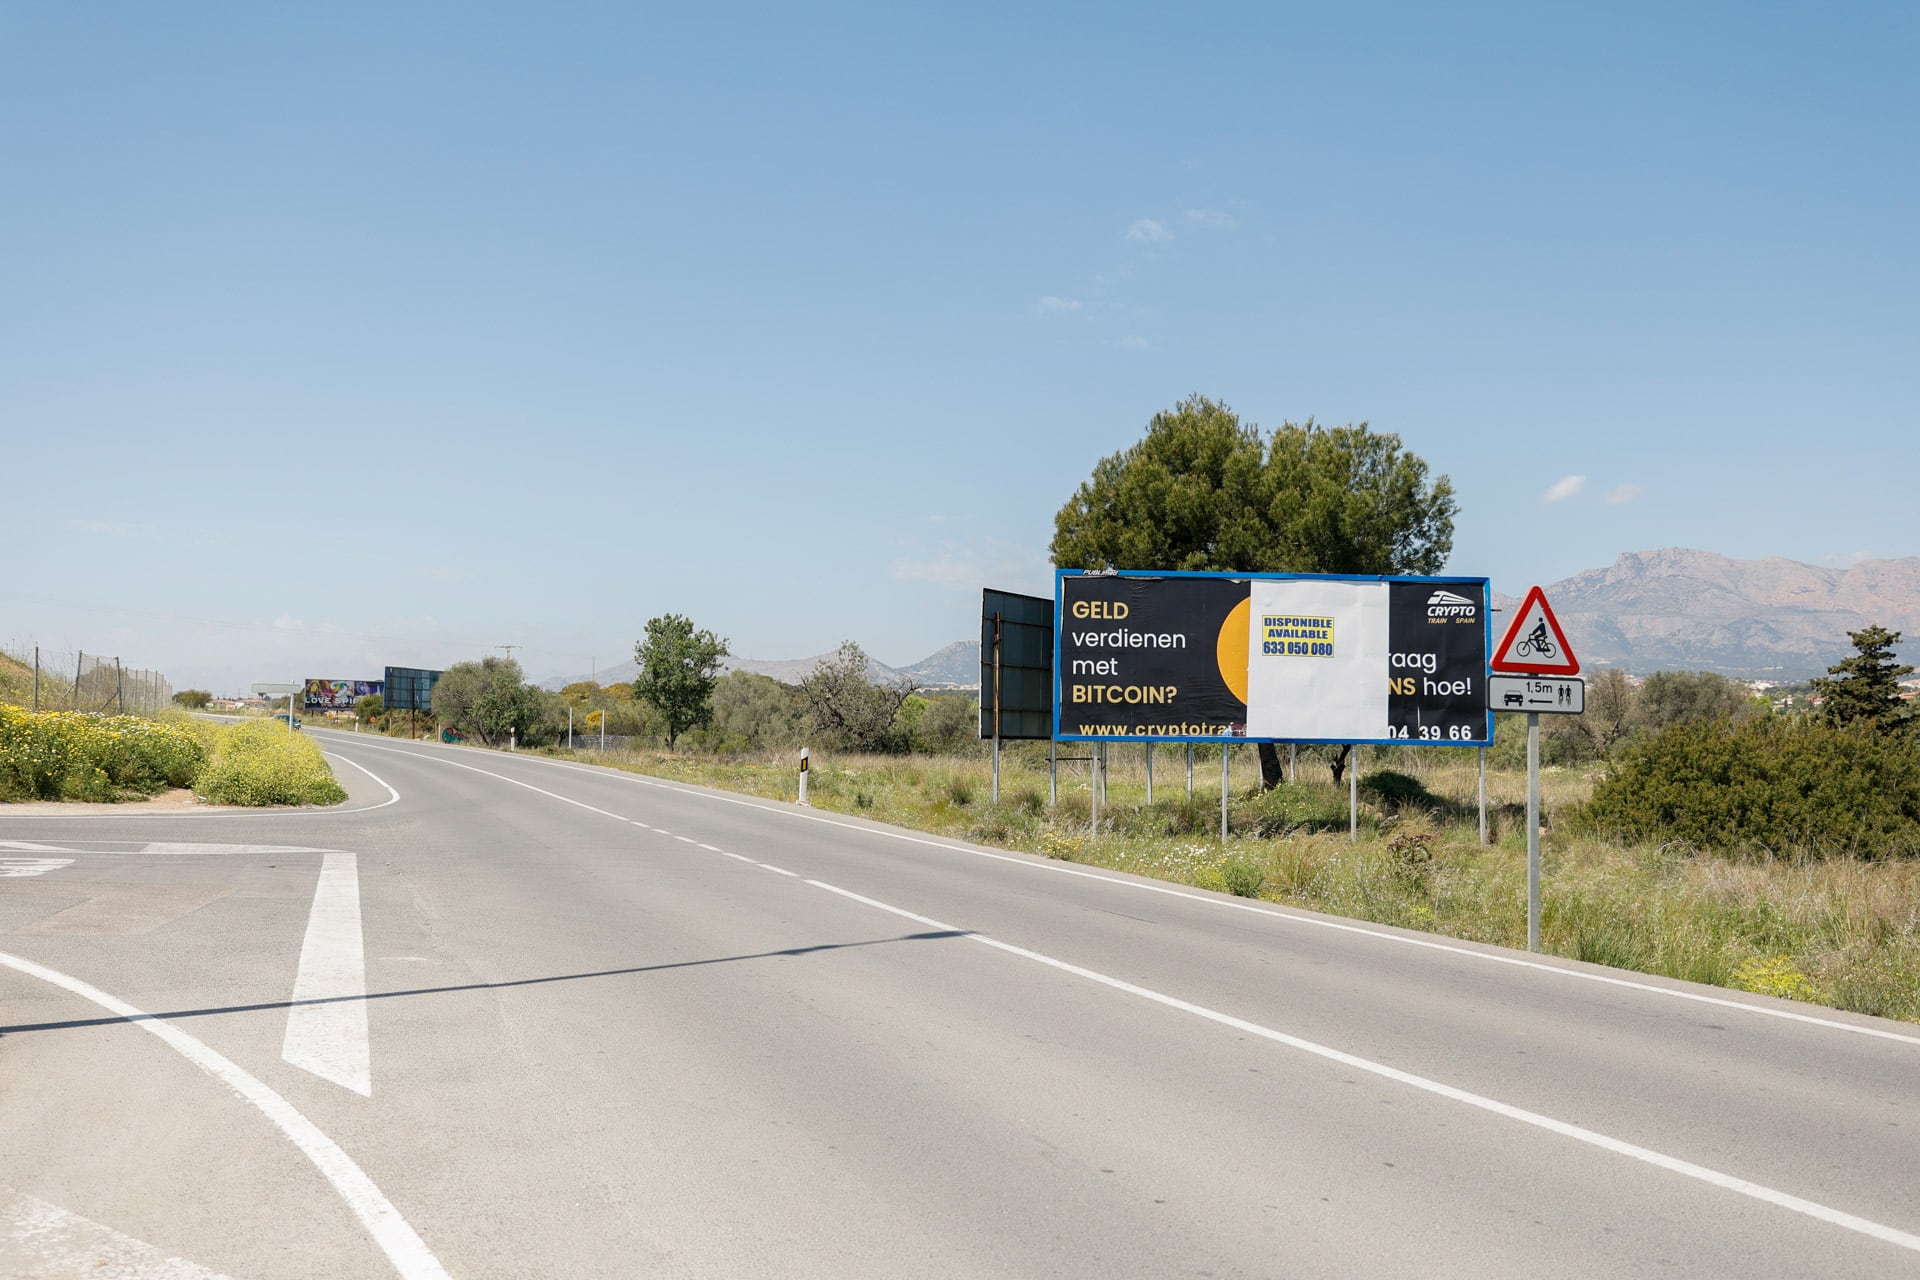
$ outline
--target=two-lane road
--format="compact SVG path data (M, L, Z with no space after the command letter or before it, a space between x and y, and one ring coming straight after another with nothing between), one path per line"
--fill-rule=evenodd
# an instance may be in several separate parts
M0 1275L69 1276L106 1257L132 1276L788 1276L1920 1275L1920 1028L1377 928L899 831L850 818L531 757L319 733L353 799L333 812L0 817Z

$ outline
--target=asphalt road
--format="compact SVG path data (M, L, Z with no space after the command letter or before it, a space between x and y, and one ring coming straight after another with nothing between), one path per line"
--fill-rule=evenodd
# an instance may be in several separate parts
M927 837L835 815L523 756L318 732L352 798L336 811L28 817L0 811L0 1276L330 1277L957 1276L1920 1276L1920 1028L1347 922Z

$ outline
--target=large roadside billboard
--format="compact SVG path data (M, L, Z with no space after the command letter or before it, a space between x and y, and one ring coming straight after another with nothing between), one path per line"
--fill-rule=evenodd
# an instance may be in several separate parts
M1067 740L1244 740L1309 743L1490 745L1492 723L1485 686L1490 638L1487 578L1171 573L1058 570L1056 578L1055 735Z

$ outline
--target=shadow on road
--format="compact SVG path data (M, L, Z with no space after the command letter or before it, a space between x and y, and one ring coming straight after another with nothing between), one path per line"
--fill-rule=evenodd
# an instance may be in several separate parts
M270 1002L173 1011L132 1017L105 1017L5 1026L0 1026L0 1039L10 1034L106 1026L150 1020L159 1021L287 1009L297 1006L495 990L608 977L627 976L747 961L790 957L903 942L943 940L970 936L967 930L942 930L845 943L811 945L750 954L514 980L367 993L363 996L344 996Z

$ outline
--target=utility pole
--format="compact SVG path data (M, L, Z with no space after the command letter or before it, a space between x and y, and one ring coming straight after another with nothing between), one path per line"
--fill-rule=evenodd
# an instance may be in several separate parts
M508 660L512 660L513 649L526 646L517 644L504 644L497 647L504 649Z

